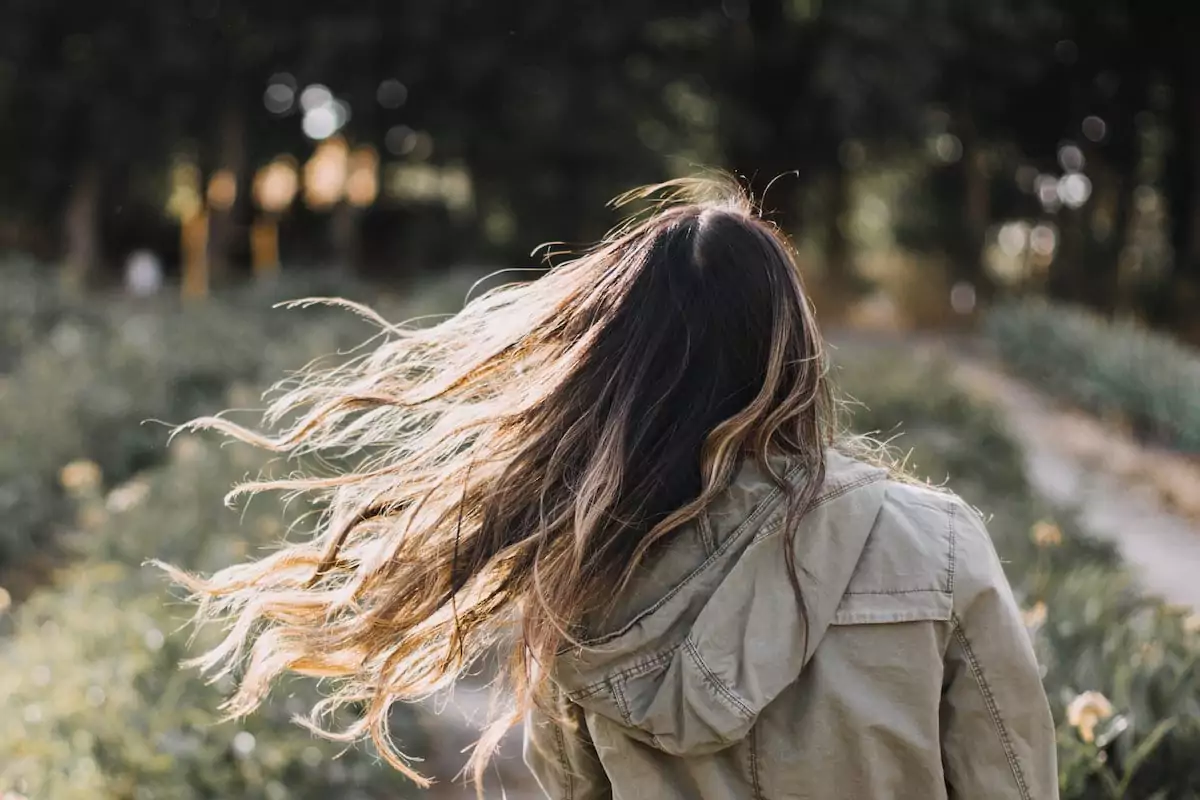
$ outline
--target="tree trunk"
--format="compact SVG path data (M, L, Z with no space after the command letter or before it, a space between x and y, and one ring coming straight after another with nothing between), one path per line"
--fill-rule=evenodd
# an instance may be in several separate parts
M1171 76L1175 99L1170 113L1166 120L1170 127L1171 148L1164 169L1163 189L1169 214L1169 238L1173 256L1170 267L1150 295L1147 316L1152 325L1169 325L1186 320L1188 299L1200 270L1197 265L1200 233L1194 229L1200 211L1200 159L1197 152L1196 138L1200 133L1200 91L1197 56L1182 52ZM1179 319L1182 300L1183 320Z
M975 288L978 297L990 295L991 284L983 269L983 252L986 234L991 218L991 188L987 165L987 156L980 141L968 100L963 100L957 122L957 127L962 150L958 166L962 181L963 203L957 245L952 256L952 277L954 281L968 283Z
M846 216L849 212L850 200L849 175L836 159L835 165L827 174L825 180L825 214L824 259L825 263L823 287L832 305L839 308L852 300L859 290L858 279L854 269L850 245L844 230Z
M87 161L79 168L70 190L64 214L63 227L65 241L64 264L62 275L64 286L68 291L79 292L86 288L93 277L101 256L100 207L102 192L101 172L95 161Z
M1195 318L1195 309L1200 300L1200 154L1197 150L1195 137L1200 135L1200 57L1189 54L1186 90L1179 101L1185 104L1183 112L1187 120L1187 134L1189 138L1188 160L1185 166L1189 174L1188 212L1181 220L1185 228L1180 237L1184 250L1176 253L1171 292L1174 325L1191 328L1184 333L1190 336L1197 334L1198 325Z
M333 211L330 230L336 270L350 274L357 273L361 254L361 210L343 201Z
M1092 238L1095 242L1094 251L1089 260L1090 287L1089 302L1104 313L1115 315L1126 310L1128 292L1122 272L1122 259L1128 237L1132 214L1133 196L1136 180L1134 174L1122 174L1115 168L1102 167L1093 171L1093 180L1096 187L1093 193L1091 220Z
M230 252L238 233L237 212L244 200L244 188L247 165L244 116L237 104L230 104L222 114L218 132L218 169L228 170L233 175L236 191L232 205L215 204L210 207L210 233L208 245L209 267L213 281L219 284L230 282L233 270Z
M207 213L203 212L182 222L181 231L182 278L181 291L183 299L190 302L203 300L208 297L210 286L210 262L208 256L208 244L210 236L210 222Z
M1051 296L1062 301L1076 303L1086 300L1090 293L1088 284L1086 267L1087 237L1084 228L1084 215L1081 209L1064 209L1059 214L1059 240L1050 269L1048 290Z

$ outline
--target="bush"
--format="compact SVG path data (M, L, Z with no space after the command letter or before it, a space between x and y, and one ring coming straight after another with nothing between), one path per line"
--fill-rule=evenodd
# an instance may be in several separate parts
M1060 781L1064 798L1127 797L1192 798L1200 791L1200 630L1200 615L1187 616L1141 594L1113 550L1084 536L1065 519L1062 525L1049 521L1050 509L1036 498L1024 478L1019 452L992 411L971 403L953 383L949 370L940 365L852 350L841 354L840 382L866 407L855 407L855 429L889 432L901 424L906 432L895 445L913 453L910 462L918 475L940 478L950 474L950 486L989 516L989 528L1026 616L1045 674L1045 684L1059 730ZM1112 708L1089 707L1089 691L1099 692ZM1089 728L1089 713L1099 720L1095 729Z
M0 533L0 553L10 556L46 543L38 538L52 526L73 532L59 540L72 563L0 624L0 707L12 712L0 717L0 795L11 789L33 797L60 798L373 798L410 796L411 786L364 748L342 753L289 720L317 700L316 686L298 680L282 688L286 694L243 723L219 723L219 704L230 686L209 686L178 663L211 639L187 649L180 634L191 608L169 601L168 586L159 573L140 565L155 556L193 570L208 571L245 558L252 548L269 546L286 533L279 509L269 503L247 510L241 523L219 501L232 484L263 467L262 457L244 446L223 448L190 437L177 440L166 464L166 428L139 427L145 417L175 421L252 401L255 384L272 381L315 357L360 342L372 330L347 312L322 310L267 313L273 294L252 290L184 310L167 298L143 303L112 302L101 314L62 313L46 335L13 337L20 355L0 391L0 421L7 435L0 457L0 487L9 510ZM462 275L454 275L419 292L413 304L378 303L394 317L451 306L467 287ZM423 739L415 710L399 709L392 724L404 746L420 749ZM288 296L335 293L327 288L288 286Z
M32 261L8 258L0 266L3 288L0 292L0 376L10 372L23 353L48 334L58 319L67 312L69 301ZM73 308L70 313L79 312L83 309Z
M172 297L143 301L115 298L105 300L102 309L73 305L46 286L46 277L31 277L19 270L4 272L5 306L11 297L24 297L2 341L19 352L8 375L0 375L0 428L6 445L0 449L0 566L12 564L53 540L53 533L62 526L63 493L58 474L69 463L83 458L96 464L105 483L111 486L159 460L168 430L164 424L142 424L149 419L175 423L218 410L230 385L250 387L273 381L315 357L357 344L372 331L351 313L331 309L271 310L277 299L339 292L314 278L292 280L264 289L250 289L216 297L201 306L183 307ZM447 309L466 287L465 275L451 275L419 292L410 304L384 304L392 316ZM367 295L361 287L341 285L341 294Z
M1103 416L1124 420L1139 436L1189 452L1200 452L1200 357L1192 350L1164 336L1149 331L1129 321L1113 322L1086 311L1055 305L1039 300L1000 305L987 315L983 330L1003 360L1016 372L1060 398Z
M284 534L278 510L265 503L240 514L224 509L218 499L230 484L262 464L246 447L220 447L190 438L177 441L172 461L104 495L88 493L80 503L80 534L67 543L81 559L60 574L54 588L37 592L13 614L11 635L0 646L0 727L0 793L11 789L35 798L94 800L137 798L193 800L237 797L292 798L389 798L416 796L417 790L363 748L343 753L289 721L293 714L307 710L317 694L312 684L295 680L261 712L237 723L219 723L218 707L229 686L207 685L193 671L179 669L187 638L178 633L191 611L181 603L170 603L162 573L139 564L154 555L204 571L244 558L251 548L270 545ZM414 714L401 709L394 724L403 745L422 745Z

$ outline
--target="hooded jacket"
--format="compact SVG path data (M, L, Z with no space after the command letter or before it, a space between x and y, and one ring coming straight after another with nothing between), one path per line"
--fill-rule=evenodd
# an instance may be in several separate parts
M1054 729L1029 636L984 524L971 508L949 493L889 479L887 471L831 451L824 485L791 540L801 591L800 603L786 567L783 493L752 463L709 510L707 525L687 525L631 582L604 626L585 647L564 652L553 667L551 711L535 711L526 722L525 759L551 800L697 800L877 798L1001 798L1046 800L1058 796Z

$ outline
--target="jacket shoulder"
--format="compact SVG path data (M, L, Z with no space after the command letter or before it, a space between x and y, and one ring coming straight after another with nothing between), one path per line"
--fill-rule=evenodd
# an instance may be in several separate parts
M847 596L912 596L914 601L924 594L928 609L936 609L936 617L948 618L954 583L957 555L956 519L965 513L968 507L955 494L925 485L889 479L880 510L847 590Z

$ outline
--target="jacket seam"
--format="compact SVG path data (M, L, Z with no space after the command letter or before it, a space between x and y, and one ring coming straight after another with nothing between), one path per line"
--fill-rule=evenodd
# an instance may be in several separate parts
M873 473L835 487L826 494L819 497L804 511L809 513L833 501L858 488L882 480L884 476L877 473ZM765 526L754 537L751 544L756 544L775 534L782 526L786 519L780 518Z
M751 727L749 735L749 756L752 790L754 800L764 800L759 765L758 740L758 724Z
M711 520L705 508L698 516L696 521L697 533L698 537L701 541L702 546L707 557L712 556L717 548L716 540L712 530Z
M846 591L843 595L852 596L885 596L928 593L946 595L951 593L945 589L939 588L931 588L929 589L914 589L894 590L872 591Z
M684 647L696 664L707 681L726 701L732 705L739 715L746 719L753 717L753 713L747 706L743 700L736 695L709 667L702 657L693 641L689 638L684 640Z
M669 662L678 650L677 646L631 666L606 675L602 678L575 691L569 692L569 697L576 700L581 700L591 696L609 686L611 681L615 680L636 678L653 671Z
M949 568L947 593L953 594L955 574L956 570L956 530L955 521L957 510L957 506L952 500L949 504L949 510L947 523L949 542Z
M633 727L631 713L627 699L625 696L623 686L623 680L612 680L610 683L613 694L620 713L626 726Z
M566 751L565 735L561 727L555 723L554 728L555 739L558 759L564 776L565 783L563 800L573 800L575 795L574 788L574 777L569 762Z
M999 737L1022 800L1032 800L1031 795L1008 731L1003 721L992 690L984 675L982 667L963 629L961 621L956 615L952 617L954 636L963 650L974 678L983 696L990 717Z
M833 488L828 492L815 500L809 510L815 509L841 497L849 492L862 486L882 480L885 476L881 473L874 472Z
M718 558L734 546L748 530L773 510L782 492L777 486L759 503L726 540L720 543L716 550L678 584L661 598L617 630L584 643L591 646L603 644L618 638L628 632L640 621L663 607L697 577L707 571ZM784 478L788 481L802 471L802 465L796 465Z
M957 507L952 499L948 504L947 517L947 532L948 550L946 566L947 575L945 587L913 589L875 590L847 590L843 595L850 596L886 596L925 593L938 593L952 596L954 589L954 580L956 571L957 529L956 523Z

